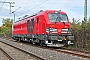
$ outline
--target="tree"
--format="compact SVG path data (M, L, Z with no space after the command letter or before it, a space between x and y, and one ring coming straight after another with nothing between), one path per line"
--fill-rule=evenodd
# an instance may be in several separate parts
M88 22L90 23L90 18L89 16Z
M1 25L0 27L0 35L1 33Z
M3 35L10 34L11 33L12 25L12 21L8 18L4 19L3 17L2 23L3 23L1 27L1 34L5 34Z
M90 30L90 16L86 24L86 30Z
M72 31L73 30L80 30L81 28L81 22L79 20L75 20L73 17L71 24Z

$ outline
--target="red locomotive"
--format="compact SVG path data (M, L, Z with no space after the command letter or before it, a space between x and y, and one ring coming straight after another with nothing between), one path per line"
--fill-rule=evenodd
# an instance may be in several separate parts
M38 43L38 44L42 45L51 46L60 47L65 45L66 44L72 44L71 42L74 38L71 33L70 30L70 22L69 22L67 14L65 12L54 10L48 10L44 11L40 11L40 12L36 14L25 18L15 22L12 26L12 38L18 41L22 41L21 40L30 42L34 44Z

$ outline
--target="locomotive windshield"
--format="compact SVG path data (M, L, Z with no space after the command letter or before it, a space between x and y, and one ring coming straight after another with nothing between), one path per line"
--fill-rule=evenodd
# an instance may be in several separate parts
M51 22L68 22L67 15L65 14L59 14L53 13L49 13L48 15L50 23Z

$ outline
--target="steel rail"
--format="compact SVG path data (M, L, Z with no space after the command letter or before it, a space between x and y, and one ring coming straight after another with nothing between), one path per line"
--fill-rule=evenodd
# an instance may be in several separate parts
M35 47L43 48L43 49L49 49L49 50L57 51L57 52L62 52L62 53L71 54L71 55L78 56L78 57L82 57L82 58L89 58L90 59L90 52L84 52L84 51L74 50L74 49L61 48L60 50L59 49L58 50L54 48L50 48L50 47L36 46L36 45L32 45L32 44L26 44L26 45L31 45ZM89 56L85 55L85 54L89 54ZM83 53L83 54L79 54L79 53ZM76 51L77 53L75 53ZM24 43L25 44L25 43ZM65 51L66 50L66 51ZM71 52L70 51L71 51Z
M39 47L39 48L43 48L43 49L49 49L49 50L57 51L57 52L62 52L62 53L71 54L75 56L82 57L82 58L87 58L90 59L90 52L84 52L84 51L74 50L74 49L60 48L58 50L55 48L53 47L36 46L36 45L29 44L29 45L32 45L32 46ZM80 53L83 53L83 54L80 54ZM88 54L88 55L85 55L85 54ZM76 54L75 52L77 52ZM27 44L28 45L28 44ZM66 51L65 50L66 50Z
M89 56L85 55L87 53L83 54L79 54L77 53L81 53L83 52L78 52L76 53L72 51L72 52L60 50L54 50L56 51L66 53L70 54L81 57L85 58L89 58L90 60L90 54Z
M4 55L8 57L9 60L16 60L11 56L6 52L6 51L1 48L0 49L3 53Z
M0 42L1 42L12 47L21 51L27 54L29 54L38 58L42 60L44 60L46 59L40 56L38 56L29 52L26 51L18 47L13 46L5 42L1 41Z

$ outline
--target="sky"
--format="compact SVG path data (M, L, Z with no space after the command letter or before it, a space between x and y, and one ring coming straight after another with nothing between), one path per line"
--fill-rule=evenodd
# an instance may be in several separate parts
M9 14L10 12L10 4L8 3L1 3L2 2L14 2L16 3L11 5L15 7L11 7L11 12L16 11L14 12L15 14L15 21L19 20L17 19L26 15L31 15L38 12L38 11L43 10L61 10L67 13L67 14L71 22L73 17L74 18L77 20L78 20L82 21L84 16L84 0L0 0L0 23L0 27L2 24L2 20L3 18L7 18L14 19L14 14L12 13L13 14ZM88 15L87 16L89 19L90 15L90 0L87 0L88 5L87 3L88 8L87 6L88 9L87 11Z

